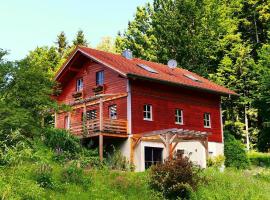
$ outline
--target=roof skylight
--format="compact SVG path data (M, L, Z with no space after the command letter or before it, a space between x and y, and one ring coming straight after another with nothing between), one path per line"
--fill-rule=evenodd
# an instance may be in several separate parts
M153 73L159 73L157 71L150 67L144 64L137 64L138 66L147 71Z
M184 76L196 82L201 82L201 81L192 75L190 74L184 74Z

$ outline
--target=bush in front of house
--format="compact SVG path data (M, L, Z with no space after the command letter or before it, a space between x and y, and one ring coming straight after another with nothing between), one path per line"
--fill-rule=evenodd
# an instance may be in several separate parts
M218 168L222 167L222 164L223 166L225 160L225 156L221 155L217 155L219 156L209 157L207 160L207 167L211 167Z
M184 199L190 199L192 192L196 189L198 184L201 179L199 175L199 168L195 168L190 160L186 157L179 157L171 160L166 160L163 164L159 164L151 167L150 172L150 184L151 188L155 189L163 194L165 198L170 199L175 199L179 198Z
M134 165L129 162L125 156L123 156L120 150L113 147L113 152L110 154L108 154L108 158L106 159L106 163L110 169L115 170L130 171L134 171L135 167Z
M80 140L71 134L67 131L62 129L48 128L46 130L45 128L43 132L44 138L44 143L49 147L59 152L62 151L68 152L73 155L81 151L81 149Z
M235 139L235 137L229 133L225 133L224 154L226 159L225 160L225 166L228 167L233 167L239 169L245 169L249 167L250 165L250 163L246 152L245 147L239 140Z
M84 172L83 168L79 167L80 163L73 162L71 164L64 168L61 174L61 181L64 183L70 183L82 185L85 190L87 190L88 187L91 182L91 176L88 174Z
M43 163L39 165L35 173L35 178L38 184L43 188L53 188L54 184L53 183L53 179L52 168L49 164Z
M263 167L270 167L270 153L266 153L251 151L253 152L249 152L248 155L250 161L252 165Z

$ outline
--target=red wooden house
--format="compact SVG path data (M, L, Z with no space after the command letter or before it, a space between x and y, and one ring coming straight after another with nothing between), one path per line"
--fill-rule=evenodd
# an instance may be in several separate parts
M141 171L153 164L161 161L168 156L172 156L176 153L188 155L191 160L204 167L206 163L207 154L214 155L223 154L223 139L221 109L221 95L236 95L232 91L216 84L189 71L179 68L172 69L165 65L147 61L132 57L130 51L125 51L122 56L85 47L78 47L58 72L54 79L60 83L62 91L56 98L60 104L67 104L72 107L72 111L55 113L55 127L60 128L66 128L79 137L93 141L99 146L100 158L103 159L104 145L114 144L130 162L134 163L137 171Z

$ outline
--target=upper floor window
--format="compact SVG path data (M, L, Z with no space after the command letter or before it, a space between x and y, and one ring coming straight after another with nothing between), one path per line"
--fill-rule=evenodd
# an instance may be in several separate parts
M76 91L78 92L83 90L83 79L81 78L79 79L77 79L76 86Z
M103 85L104 83L104 71L100 71L96 72L96 85Z
M145 106L144 104L144 109L143 113L144 115L143 114L144 118L142 119L147 120L152 120L152 105L146 104Z
M183 110L179 109L176 109L175 112L175 123L178 124L183 124Z
M116 105L112 105L110 106L109 107L109 115L110 119L117 119L117 106Z
M204 113L204 127L207 128L211 128L211 118L210 113Z

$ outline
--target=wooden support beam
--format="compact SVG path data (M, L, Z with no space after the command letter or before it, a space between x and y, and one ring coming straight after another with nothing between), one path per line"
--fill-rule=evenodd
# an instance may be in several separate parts
M55 112L54 115L54 126L56 129L58 125L57 124L57 112Z
M99 153L100 161L103 161L103 135L101 134L99 134Z
M141 139L141 137L137 138L135 137L131 137L131 146L130 157L130 161L133 165L134 163L134 154L136 146L140 143Z
M99 112L100 126L100 130L102 133L103 129L103 100L104 99L100 98L99 105Z

